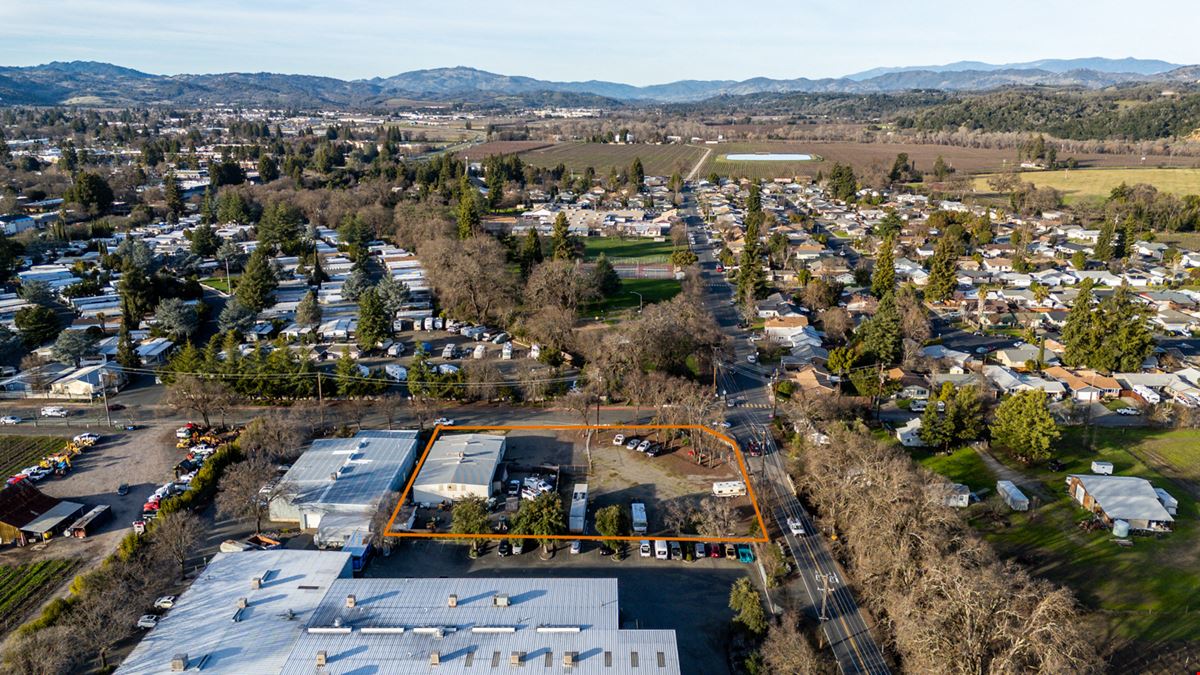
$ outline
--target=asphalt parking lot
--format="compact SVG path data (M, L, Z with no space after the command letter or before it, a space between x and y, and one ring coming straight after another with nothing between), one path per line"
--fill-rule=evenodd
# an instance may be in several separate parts
M550 561L543 561L536 550L527 550L520 556L499 557L493 544L476 560L468 559L466 545L424 540L400 542L389 557L375 556L363 575L368 578L424 577L487 577L617 578L619 588L620 616L624 628L675 629L683 672L705 675L725 675L731 672L725 659L733 614L728 607L729 587L739 578L752 572L753 566L722 559L708 559L691 563L639 558L636 550L631 550L632 555L619 562L599 555L597 542L585 542L582 554L570 555L564 546Z

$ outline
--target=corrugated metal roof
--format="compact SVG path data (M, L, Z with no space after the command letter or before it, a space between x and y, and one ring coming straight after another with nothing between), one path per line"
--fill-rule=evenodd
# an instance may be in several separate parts
M452 434L439 436L426 458L414 486L431 486L451 484L476 485L489 485L496 468L504 453L506 437L489 434Z
M348 579L335 581L281 670L285 675L314 673L317 652L326 652L325 673L383 672L403 675L410 673L471 673L513 669L512 654L519 653L523 667L563 669L563 655L574 652L576 660L571 673L680 673L674 630L618 630L618 592L616 579L428 579ZM496 597L507 597L508 606L497 606ZM438 652L438 666L431 667L431 653ZM354 607L347 607L348 595L355 595ZM455 595L455 607L449 607L450 595Z
M358 432L353 438L315 440L282 479L296 485L297 495L292 503L304 507L318 504L327 505L373 505L387 491L397 489L415 460L418 432L411 430L367 430ZM336 473L336 480L331 478Z
M350 554L341 552L281 550L218 553L205 570L179 598L176 605L137 646L116 672L123 674L157 674L170 672L170 661L175 654L187 653L191 669L203 661L202 672L236 675L275 675L283 667L290 651L335 578L351 575ZM251 582L255 577L264 579L260 589L254 589ZM247 607L238 611L238 598L247 598Z

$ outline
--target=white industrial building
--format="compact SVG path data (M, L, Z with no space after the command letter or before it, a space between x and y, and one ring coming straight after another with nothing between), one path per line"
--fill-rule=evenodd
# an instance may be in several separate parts
M674 675L682 673L674 630L622 630L620 624L616 579L444 578L352 579L348 553L278 550L219 554L168 614L135 649L117 673L170 673L173 661L184 672L290 675L373 673L395 674L507 672L523 669L560 673L632 675Z
M234 675L271 675L280 673L290 653L335 579L352 577L350 553L279 550L218 553L155 628L144 637L117 671L123 675L173 673L172 660L180 657L187 671Z
M424 461L412 487L411 499L417 503L430 504L472 496L486 499L492 494L496 471L505 453L506 437L492 434L443 434L437 438Z
M410 474L417 455L418 432L411 430L363 430L349 438L320 439L313 442L281 479L295 486L294 495L277 498L270 504L270 516L273 521L298 522L302 529L320 529L324 520L337 521L337 527L347 533L356 529L366 529L380 503L388 493L400 491Z

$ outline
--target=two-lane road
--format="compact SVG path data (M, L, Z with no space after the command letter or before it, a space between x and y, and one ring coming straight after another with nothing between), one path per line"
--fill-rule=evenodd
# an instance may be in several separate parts
M890 673L885 658L869 630L851 590L846 584L829 548L796 495L785 465L768 429L772 412L769 392L770 374L748 360L755 348L746 332L738 328L739 312L733 301L733 288L717 270L716 251L693 208L687 208L688 227L705 281L705 305L733 342L731 361L721 366L718 387L724 401L736 403L726 410L738 441L746 448L752 439L764 449L761 456L748 458L748 466L764 514L776 522L797 565L799 580L809 601L807 613L818 622L842 673L880 675ZM792 534L788 520L798 521L803 534Z

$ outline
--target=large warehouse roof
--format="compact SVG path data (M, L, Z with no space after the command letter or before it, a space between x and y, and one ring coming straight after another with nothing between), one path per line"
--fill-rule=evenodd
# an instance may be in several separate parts
M117 672L123 674L157 674L171 672L171 659L177 654L187 654L189 670L198 669L205 673L252 675L279 673L297 639L336 578L351 575L350 553L278 550L218 553L205 570L179 599L176 605L136 647ZM245 598L245 608L238 607L241 598ZM255 578L262 580L256 589Z
M616 675L676 675L681 672L674 630L620 630L616 579L463 578L351 578L349 553L281 550L219 554L154 630L150 631L117 672L122 674L169 673L175 655L186 654L185 672L290 675L373 673L395 674L507 672L515 665L556 672Z
M388 491L397 489L404 475L415 460L418 432L410 430L364 430L349 438L317 439L301 456L282 479L296 485L298 495L291 501L298 506L310 504L373 506L378 499Z
M512 669L514 657L522 666L564 672L563 660L569 653L575 664L567 672L647 675L680 673L675 634L669 630L619 630L617 580L613 579L549 579L427 578L423 579L346 579L334 583L282 670L285 675L308 675L314 671L318 653L324 651L328 675L371 672L405 675L430 672L467 674L495 668Z

